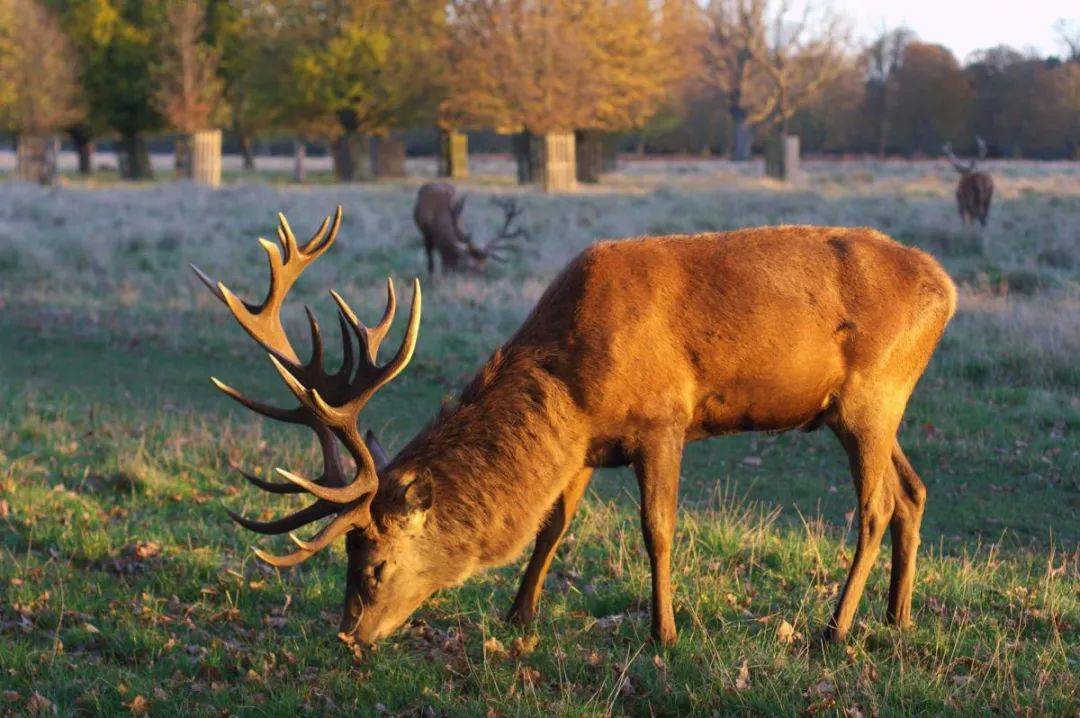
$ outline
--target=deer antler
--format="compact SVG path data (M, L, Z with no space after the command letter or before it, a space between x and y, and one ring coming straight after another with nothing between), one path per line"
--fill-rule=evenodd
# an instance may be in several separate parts
M970 163L966 165L959 160L954 154L952 149L951 142L946 142L942 148L944 155L949 159L956 170L962 174L968 173L974 170L975 164L974 160L970 161Z
M522 237L528 237L528 232L523 228L519 227L511 231L511 227L516 219L522 214L523 210L513 198L496 198L492 201L504 212L503 225L498 231L487 243L483 248L477 247L470 239L467 243L469 252L474 258L483 260L490 258L498 260L503 259L497 253L501 250L507 248L512 240Z
M978 161L984 160L987 154L987 145L985 141L980 136L976 136L976 142L978 150ZM974 160L972 164L974 167Z
M279 557L256 551L263 560L280 567L298 564L352 528L362 528L371 523L370 505L378 486L378 465L359 434L356 423L360 412L376 391L397 376L411 360L418 335L421 307L420 282L415 281L408 329L396 356L385 365L377 365L377 352L390 327L397 307L392 279L387 281L387 306L381 321L372 329L362 324L340 294L330 291L337 306L343 346L342 367L332 375L323 367L323 342L318 322L310 308L305 307L312 339L312 353L308 362L302 365L283 328L279 313L286 295L304 269L332 245L340 228L342 211L339 205L332 219L327 217L310 241L299 247L285 217L279 213L278 237L281 247L260 238L270 263L270 287L263 303L255 306L239 299L222 283L214 283L196 267L192 266L199 279L227 306L244 329L263 348L300 405L292 409L283 409L249 398L213 377L215 386L247 408L274 419L308 426L315 431L323 451L324 469L321 477L313 482L279 468L287 483L272 483L240 471L255 486L272 493L310 493L318 500L293 514L270 522L256 522L229 511L234 521L254 531L269 534L282 534L335 514L335 518L309 542L292 537L301 550ZM356 463L355 475L349 480L336 442L341 441ZM350 331L358 341L361 356L355 356Z

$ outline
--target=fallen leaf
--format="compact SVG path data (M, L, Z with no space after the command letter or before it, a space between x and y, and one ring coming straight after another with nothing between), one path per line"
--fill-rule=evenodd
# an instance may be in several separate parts
M744 691L750 688L750 675L747 660L744 658L741 665L733 687L737 691Z
M518 676L524 686L530 687L534 687L540 682L541 676L540 672L534 667L522 665L518 669Z
M50 700L38 692L34 692L30 697L27 703L28 712L33 715L42 715L48 713L56 714L57 710L56 705Z
M124 704L133 715L140 716L146 715L149 710L149 702L143 695L137 695L129 702L131 703Z
M5 690L3 694L4 700L9 703L13 702L17 702L22 696L16 691L12 690Z
M761 457L751 455L743 458L742 461L743 464L749 466L758 467L762 465L762 461Z
M777 629L777 638L780 643L785 645L790 644L795 640L796 633L792 625L785 619L781 621L781 622Z
M491 637L483 642L483 647L485 654L500 658L504 658L508 656L508 652L500 641L496 637Z
M528 636L515 638L512 644L511 655L516 658L530 654L537 648L539 641L539 636L536 634L531 634Z
M654 666L660 671L666 671L667 667L665 662L663 658L658 654L654 654L652 661Z

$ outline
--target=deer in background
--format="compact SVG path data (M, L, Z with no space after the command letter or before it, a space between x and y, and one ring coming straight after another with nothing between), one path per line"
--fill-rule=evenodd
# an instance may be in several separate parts
M956 195L959 214L965 226L969 226L976 220L985 228L994 187L993 178L986 172L976 170L977 162L982 161L987 153L987 146L981 137L977 137L978 156L965 164L954 155L950 142L943 145L943 152L960 175Z
M302 271L330 248L341 222L341 207L305 245L299 245L283 216L278 231L280 245L261 240L270 262L270 288L263 303L249 304L195 270L262 349L300 404L287 410L249 398L214 378L217 388L261 415L313 429L323 449L322 475L314 481L280 468L281 482L246 478L266 492L311 494L315 501L290 516L263 522L232 514L243 527L265 534L288 534L296 549L287 555L256 554L275 567L295 566L344 537L347 554L346 592L340 630L343 639L370 643L397 629L434 591L461 583L480 570L510 562L534 539L534 547L509 617L522 625L532 620L552 558L596 467L632 465L639 486L641 523L652 574L652 636L665 644L676 640L671 567L683 444L735 432L831 428L849 457L858 508L857 548L826 637L837 641L847 634L886 529L892 530L892 561L887 616L898 625L908 624L925 488L895 438L908 400L956 307L956 287L934 258L869 229L782 227L601 242L582 252L555 278L517 332L492 356L454 403L449 404L392 459L370 433L362 440L356 423L367 401L406 367L416 349L421 313L420 283L414 282L411 310L401 346L384 365L376 359L397 310L393 283L388 283L386 311L374 327L365 326L338 293L333 292L345 351L341 369L331 374L323 366L323 340L315 315L307 310L313 348L304 362L284 332L279 309ZM291 531L327 518L313 538L301 539ZM339 441L353 460L343 461Z
M420 187L414 207L414 220L423 237L429 275L435 275L434 252L438 251L443 271L461 271L471 268L482 269L488 259L501 260L500 251L508 248L510 242L525 235L523 228L511 229L514 222L520 215L522 211L513 199L497 199L493 201L504 211L503 224L491 239L482 246L475 244L470 233L464 229L463 214L467 196L458 192L452 184L441 182L429 182Z

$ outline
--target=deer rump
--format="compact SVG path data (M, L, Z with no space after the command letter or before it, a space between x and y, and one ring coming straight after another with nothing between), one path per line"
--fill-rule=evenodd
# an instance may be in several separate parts
M324 445L324 476L314 483L282 470L292 486L248 478L265 490L313 493L319 500L293 516L264 524L234 516L242 525L264 533L283 533L323 518L334 517L310 542L292 537L300 550L286 557L259 555L280 567L298 564L346 533L349 567L342 632L367 642L392 633L433 591L459 583L481 569L510 562L535 538L533 553L510 612L511 619L527 624L535 614L546 571L595 467L632 464L639 484L643 535L653 574L652 633L659 642L675 641L670 555L675 530L681 455L685 442L725 433L829 426L848 455L858 498L859 528L855 557L828 632L837 641L847 633L886 526L894 532L888 618L901 625L908 623L925 489L895 437L908 400L956 307L955 286L933 258L870 229L776 227L712 234L601 242L583 252L555 279L515 335L495 353L462 394L390 460L372 438L362 442L354 424L369 397L406 367L419 330L419 286L402 347L386 366L375 363L379 344L389 328L396 303L391 285L384 320L369 330L337 294L345 342L350 328L359 340L358 369L332 376L322 369L322 341L310 315L317 351L302 365L281 332L278 310L287 288L307 263L326 251L341 220L338 214L328 239L321 232L301 248L286 230L286 260L268 242L272 271L282 275L262 307L247 305L202 277L260 344L270 349L276 367L302 406L292 412L263 405L221 385L224 391L259 413L312 427ZM344 441L358 468L351 484L334 454L333 435Z

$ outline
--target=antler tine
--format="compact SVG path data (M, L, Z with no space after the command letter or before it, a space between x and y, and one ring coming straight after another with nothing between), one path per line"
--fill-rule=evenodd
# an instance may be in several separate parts
M957 171L963 173L970 171L973 167L973 163L970 167L964 165L955 155L950 141L945 143L942 148L943 152Z
M366 354L367 363L373 368L376 364L378 351L391 325L396 312L397 302L392 278L387 277L387 305L383 316L375 327L369 328L361 322L346 301L335 291L331 290L330 294L337 305L341 316L345 319L352 328Z
M267 255L270 272L270 283L266 297L261 304L255 305L242 301L222 283L218 282L216 294L224 301L243 328L263 347L295 366L299 366L300 361L296 352L285 334L280 317L280 310L286 295L307 266L330 247L334 241L341 223L342 209L338 204L332 219L327 217L313 236L302 248L298 247L295 237L284 215L279 213L278 235L280 246L261 238L259 242ZM198 272L203 282L207 281L202 273Z
M352 510L341 513L332 521L320 530L312 539L305 541L290 533L289 537L297 547L304 551L316 552L324 548L356 525L364 520L367 515L365 505Z
M976 142L978 150L978 160L980 161L986 158L987 152L987 145L981 136L976 136Z
M279 408L248 397L215 377L210 377L211 381L215 387L247 408L269 418L293 424L307 423L307 417L299 407L289 410Z
M255 532L267 535L278 535L292 531L334 514L338 511L338 507L330 503L322 501L316 501L303 509L278 519L263 522L249 519L226 508L227 513L233 521L246 528Z

